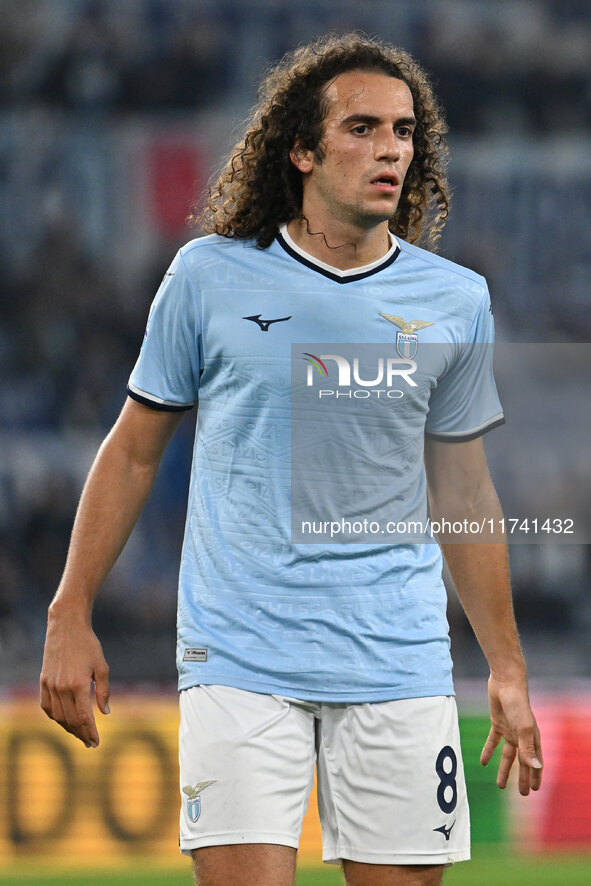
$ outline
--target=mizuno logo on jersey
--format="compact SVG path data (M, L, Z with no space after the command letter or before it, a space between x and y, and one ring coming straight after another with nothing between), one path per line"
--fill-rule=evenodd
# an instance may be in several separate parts
M248 316L241 318L243 319L252 321L258 324L259 328L264 332L269 332L269 326L273 323L282 322L291 319L291 315L286 317L274 319L266 320L261 320L261 314L256 315Z

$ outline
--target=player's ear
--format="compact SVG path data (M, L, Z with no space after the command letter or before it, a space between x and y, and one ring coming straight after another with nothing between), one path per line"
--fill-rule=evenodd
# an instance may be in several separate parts
M292 149L289 155L292 162L301 173L305 174L311 172L314 164L314 152L311 150L303 148L299 138L296 138Z

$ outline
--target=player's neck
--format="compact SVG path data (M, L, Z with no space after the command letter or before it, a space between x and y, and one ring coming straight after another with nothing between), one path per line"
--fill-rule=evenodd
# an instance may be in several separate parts
M350 225L332 220L324 223L320 220L314 221L304 218L292 220L287 226L288 232L296 245L314 258L342 271L360 267L377 261L387 253L391 246L387 222L383 222L367 230L361 230Z

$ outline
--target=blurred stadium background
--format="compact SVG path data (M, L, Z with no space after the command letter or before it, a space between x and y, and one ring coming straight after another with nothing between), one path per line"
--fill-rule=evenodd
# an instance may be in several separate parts
M517 347L503 346L498 382L511 421L486 442L502 499L526 513L529 499L540 514L575 516L581 531L574 539L524 536L511 549L516 607L545 741L547 776L543 793L526 801L495 789L493 772L480 770L477 754L486 734L485 662L451 593L450 617L479 869L451 871L448 882L528 881L527 869L507 866L514 855L535 866L538 884L551 854L548 882L591 883L591 699L590 400L589 396L591 147L591 2L584 0L307 0L27 0L0 1L0 883L38 881L66 868L91 871L109 867L108 882L140 863L177 870L177 878L152 882L189 882L186 862L176 858L176 717L174 657L175 590L191 445L191 417L186 419L167 453L151 502L96 605L95 624L113 672L113 716L103 726L103 747L87 753L38 712L35 700L47 609L60 575L79 490L94 453L122 405L127 378L142 338L149 303L177 246L196 234L184 224L190 200L205 188L255 99L257 78L288 48L329 30L362 29L410 49L432 73L449 118L454 208L440 251L488 276L500 342L534 345L538 362L515 381ZM312 812L306 823L301 856L312 867L319 862L318 823ZM545 374L554 362L568 375Z

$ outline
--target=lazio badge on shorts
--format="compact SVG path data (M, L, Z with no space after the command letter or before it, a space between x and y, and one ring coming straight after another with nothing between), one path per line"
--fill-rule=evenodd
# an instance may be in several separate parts
M380 316L399 327L400 331L397 333L395 342L396 350L400 357L404 359L412 359L416 354L418 347L418 330L434 325L434 322L411 320L413 321L405 321L400 315L392 315L380 312Z
M217 780L210 780L201 782L194 786L188 785L184 786L182 790L187 796L187 813L190 820L194 823L199 819L201 812L201 794L204 789L211 785L216 783Z

